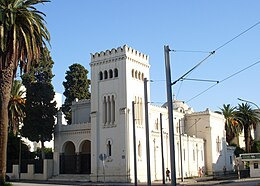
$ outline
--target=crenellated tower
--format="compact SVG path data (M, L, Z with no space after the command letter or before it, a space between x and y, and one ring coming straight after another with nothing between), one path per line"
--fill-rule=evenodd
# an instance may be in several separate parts
M92 123L91 133L96 135L91 135L91 150L92 154L91 165L92 181L103 181L103 171L102 162L99 158L99 154L105 154L109 157L106 160L106 176L109 181L121 181L128 182L133 179L133 168L130 162L133 156L132 153L132 101L135 101L136 111L136 123L141 130L144 130L144 115L143 111L144 91L144 78L149 79L149 71L150 67L149 62L149 56L146 55L124 44L124 46L109 50L99 52L91 55L91 125Z

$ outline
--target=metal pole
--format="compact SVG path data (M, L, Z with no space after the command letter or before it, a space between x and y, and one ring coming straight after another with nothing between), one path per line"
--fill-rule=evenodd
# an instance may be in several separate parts
M160 113L160 125L161 139L161 148L162 162L162 174L163 180L162 178L163 184L165 184L165 170L164 159L164 155L163 140L163 135L162 120L162 113Z
M144 78L144 101L145 105L144 103L145 109L145 120L146 136L146 148L147 164L147 185L150 186L151 184L150 166L150 152L149 135L149 128L148 111L148 104L147 87L147 82L148 82L147 78Z
M137 165L136 150L136 138L135 123L135 104L133 100L132 102L132 107L133 123L133 138L134 154L134 174L135 186L137 186Z
M179 136L180 144L179 142L180 146L180 160L181 174L181 180L183 183L184 180L183 173L183 169L182 154L182 143L181 139L182 141L181 137L182 133L181 132L181 120L179 120Z
M21 157L22 151L21 146L22 148L21 141L21 133L20 135L19 148L19 171L18 169L19 173L19 181L21 178Z
M175 162L175 151L174 136L173 117L173 109L172 94L171 79L170 60L169 54L170 50L168 45L166 45L165 47L164 45L165 62L166 78L167 96L168 108L169 126L169 130L170 148L170 152L171 170L171 185L176 185L176 181Z
M250 103L257 107L258 110L260 110L260 109L258 105L251 101L245 100L240 98L236 98L239 100L247 103Z

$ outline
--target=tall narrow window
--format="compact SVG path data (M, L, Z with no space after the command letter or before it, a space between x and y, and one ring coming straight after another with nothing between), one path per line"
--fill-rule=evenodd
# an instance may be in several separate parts
M134 77L134 69L132 69L132 77Z
M183 149L183 158L185 162L185 149Z
M141 80L141 73L139 71L138 75L138 79Z
M140 124L142 124L143 120L143 111L142 107L143 109L142 104L142 98L140 98L139 107L139 111L140 115L139 113L140 117L139 115L140 119Z
M109 78L113 78L113 72L110 68L109 73Z
M218 136L216 140L216 148L217 152L220 152L221 148L221 142L219 136Z
M159 130L159 126L158 117L155 122L155 130Z
M142 151L141 142L139 140L138 149L138 157L140 157L141 159Z
M107 114L107 120L109 125L111 121L111 98L112 97L108 96L108 100L106 101L108 101L107 106L107 111L108 109Z
M105 125L107 122L107 102L106 97L104 97L103 108L103 119Z
M112 123L116 122L115 121L115 98L113 94L112 99Z
M203 162L203 150L201 150L201 158Z
M135 78L137 78L138 74L137 76L137 71L135 71Z
M134 112L135 116L136 124L138 124L138 113L137 115L138 111L137 102L137 97L135 97L134 100L134 108L135 114Z
M118 69L116 67L114 70L114 76L117 77L118 77Z
M144 80L144 73L142 73L142 80Z
M104 74L104 79L107 79L108 77L108 73L105 69Z
M103 72L100 71L99 74L99 80L103 80Z
M195 150L193 148L193 160L194 162L196 158L195 157Z
M109 158L112 154L112 145L110 139L107 143L107 154Z

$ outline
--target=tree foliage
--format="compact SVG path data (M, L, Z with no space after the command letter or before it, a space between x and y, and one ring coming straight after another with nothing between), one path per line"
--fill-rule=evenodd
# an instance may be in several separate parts
M64 93L63 93L66 98L64 103L62 107L62 110L69 125L70 123L71 125L71 108L70 108L72 103L76 98L81 99L88 99L90 98L90 94L89 90L90 80L87 78L88 70L83 67L82 65L78 64L74 64L70 66L68 71L66 71L66 75L65 77L66 81L62 82L65 89Z
M23 69L26 73L30 70L31 64L38 62L42 49L47 44L44 42L49 42L50 37L47 28L45 27L44 14L36 9L35 6L40 3L48 2L48 0L1 0L0 3L0 184L4 183L6 171L6 157L8 129L8 105L10 98L12 83L18 67L19 65L21 72Z
M52 71L53 62L51 58L47 49L44 50L45 54L43 55L48 57L41 57L40 63L34 66L33 70L29 73L25 74L22 78L24 84L26 88L26 102L25 106L26 116L24 120L24 125L22 128L22 135L27 138L31 141L41 142L42 148L42 153L44 148L44 142L52 140L52 135L54 128L55 121L55 117L57 112L56 107L56 103L53 99L55 94L54 89L51 83L51 80L53 76ZM44 159L44 152L43 157Z
M260 119L258 115L257 111L253 110L251 106L247 103L241 103L243 104L239 104L237 109L236 116L238 118L239 124L240 122L243 127L244 131L245 142L246 148L246 152L250 152L251 151L251 147L253 143L251 139L252 139L251 134L251 130L256 124L260 122Z
M9 125L10 131L11 129L14 133L15 134L18 132L20 123L22 123L23 119L25 116L25 99L24 95L25 91L23 90L22 89L22 85L21 81L17 80L16 79L13 83L11 91L11 95L10 100L8 106Z
M260 141L254 141L253 144L251 152L254 153L260 153Z
M7 155L8 153L7 159L10 160L17 160L19 159L20 141L21 140L20 137L19 137L12 132L10 132L8 136L8 140ZM34 154L29 151L29 147L22 141L21 142L21 155L23 158L30 159L35 157Z

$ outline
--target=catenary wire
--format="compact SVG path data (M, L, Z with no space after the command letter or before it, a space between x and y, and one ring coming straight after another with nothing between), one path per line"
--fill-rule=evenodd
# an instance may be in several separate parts
M212 53L208 51L191 50L178 50L172 49L174 50L169 50L175 52L179 52L192 53Z
M193 97L187 101L185 102L187 103L201 95L217 85L227 80L240 73L252 67L253 66L258 65L256 64L260 63L260 60L246 67L241 70L238 71L229 76L228 76L222 80L215 84L209 87L203 91Z
M214 51L216 51L222 48L231 42L239 37L247 32L255 27L260 24L260 21L259 21L253 25L239 34L226 42L215 49Z
M208 56L203 59L191 69L175 81L171 84L173 85L175 84L189 74L198 67L204 62L212 55L215 54L216 51L222 48L230 43L239 37L255 27L260 24L260 21L258 21L258 22L248 28L234 37L218 47L214 50L211 52L210 53ZM170 51L174 51L176 50L172 50Z

